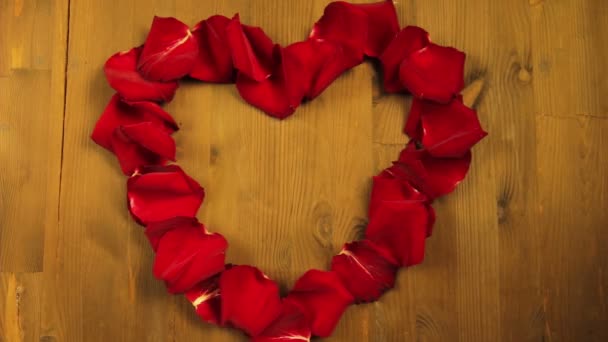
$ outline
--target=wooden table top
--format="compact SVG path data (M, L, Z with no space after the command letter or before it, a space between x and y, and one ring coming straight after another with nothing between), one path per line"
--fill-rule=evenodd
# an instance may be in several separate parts
M400 0L396 5L401 23L423 26L435 42L467 51L466 79L470 96L489 135L475 150L470 174L456 192L436 202L438 218L434 235L428 240L425 264L400 272L396 286L378 302L349 308L330 341L608 341L608 1L600 0ZM153 16L174 16L191 25L215 13L231 16L238 11L244 23L261 26L277 42L285 44L305 38L313 22L320 16L328 0L121 1L117 0L0 0L0 341L245 341L240 333L202 324L184 297L168 295L151 273L153 254L139 226L131 220L125 207L125 180L112 156L88 139L94 124L113 92L105 80L101 67L110 54L143 43ZM318 99L299 108L295 115L284 121L273 120L240 99L234 86L186 83L167 107L183 128L175 136L180 164L207 188L208 196L199 217L212 229L223 233L231 243L227 259L234 263L254 263L287 289L307 268L327 268L331 256L365 227L370 178L397 156L407 139L401 131L410 98L381 93L374 67L369 62L343 75Z

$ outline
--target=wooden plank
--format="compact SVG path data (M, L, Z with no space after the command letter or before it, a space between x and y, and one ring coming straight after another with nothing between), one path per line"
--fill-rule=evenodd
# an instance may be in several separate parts
M535 73L534 84L537 104L536 109L543 111L539 114L547 114L565 116L585 116L608 117L608 99L605 95L608 91L608 67L605 62L608 57L608 49L604 48L608 29L608 2L600 0L578 1L536 1L531 1L530 15L532 32L534 68ZM563 26L565 19L568 23L567 27Z
M535 48L533 52L535 101L538 172L539 221L542 226L540 260L543 267L541 274L543 305L540 314L545 320L544 335L548 341L582 340L591 341L604 341L608 339L608 327L604 324L608 319L607 301L605 296L608 286L606 274L607 234L608 216L606 212L608 187L608 158L603 150L608 138L608 103L605 95L608 90L608 69L604 63L608 50L603 46L608 30L608 5L605 1L569 2L547 2L534 3L531 9L532 36ZM568 18L568 29L564 29L562 19Z
M607 263L605 256L608 252L606 227L608 222L607 206L608 176L605 171L608 166L608 159L602 149L608 142L608 123L605 119L541 116L537 122L540 221L543 227L542 234L543 243L540 254L543 270L541 274L543 302L542 313L546 321L544 334L549 341L583 340L590 341L604 341L608 339L608 329L604 323L608 318L606 295L608 285L606 273Z
M64 81L64 68L67 10L64 1L51 2L47 1L0 1L0 83L0 163L4 165L0 169L0 251L0 272L30 272L41 271L43 266L44 232L57 224L59 182L60 174Z

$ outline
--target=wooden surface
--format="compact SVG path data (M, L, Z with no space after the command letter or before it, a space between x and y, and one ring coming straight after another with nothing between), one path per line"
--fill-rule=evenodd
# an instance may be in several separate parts
M401 0L397 4L401 24L417 24L430 31L435 42L455 46L468 52L466 77L470 95L490 136L476 148L470 174L455 193L436 202L438 221L423 265L399 273L396 288L376 303L349 308L330 341L608 341L608 30L608 2L603 0ZM126 0L0 0L0 341L243 341L241 334L200 323L186 299L169 296L151 273L153 255L140 228L130 219L125 208L125 182L113 157L92 143L88 135L112 93L103 76L102 65L110 54L142 43L153 15L176 16L190 25L217 12L229 16L239 11L243 22L261 26L282 45L304 38L328 1L264 0L204 1ZM230 240L229 261L256 264L287 289L306 268L326 268L331 256L365 227L370 176L393 160L407 139L400 133L409 99L380 93L374 67L367 63L345 74L318 99L300 108L292 118L279 123L241 101L234 87L186 83L168 108L183 129L176 135L180 164L207 188L208 196L200 216L212 229L222 233Z

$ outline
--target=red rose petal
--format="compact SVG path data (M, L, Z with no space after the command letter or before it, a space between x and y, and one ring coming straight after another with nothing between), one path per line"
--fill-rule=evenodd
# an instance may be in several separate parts
M268 114L279 119L283 119L292 114L299 105L304 96L305 89L299 82L303 80L305 76L302 70L302 65L299 60L290 55L286 54L284 49L277 45L275 47L275 66L271 75L264 80L259 82L252 79L243 74L239 73L236 84L238 90L241 96L250 104L264 111Z
M224 83L232 83L235 79L235 71L233 66L231 49L227 42L227 34L226 29L231 20L224 16L218 15L214 15L200 22L193 28L192 32L198 44L198 54L191 72L189 76L202 81Z
M396 10L392 0L386 0L375 3L365 4L355 4L356 7L364 11L367 15L367 25L368 35L366 45L364 51L365 55L372 57L377 57L383 52L395 36L399 31L399 25Z
M158 128L151 122L143 122L143 123L121 126L122 132L132 141L140 146L161 156L169 160L175 160L175 151L176 149L174 140L163 130Z
M156 252L158 248L158 245L162 236L167 232L178 227L189 226L193 226L198 224L198 220L193 217L175 217L162 221L156 222L152 222L147 225L145 229L145 233L154 251Z
M399 79L399 69L401 64L410 54L423 48L430 43L429 34L424 30L415 26L407 26L398 33L382 53L379 58L382 65L384 81L383 82L385 91L391 93L399 92L405 90Z
M368 217L372 217L379 206L383 205L386 201L392 202L399 201L413 201L422 202L427 205L429 220L427 237L432 236L432 230L435 220L435 212L431 204L431 200L424 194L417 189L406 179L397 179L392 173L393 169L389 168L380 173L379 175L374 177L374 181L372 191L370 198L370 204Z
M109 84L114 89L127 101L163 101L167 102L172 100L178 86L178 82L161 82L151 81L143 78L137 70L137 62L140 56L142 48L134 48L128 51L120 52L110 57L105 64L104 71Z
M428 231L429 219L428 208L424 203L412 201L399 201L397 202L384 202L370 219L366 232L365 237L375 243L383 257L401 266L409 266L421 263L424 257L424 246Z
M91 137L95 142L106 149L111 150L111 141L114 130L120 126L128 125L145 122L150 122L167 133L171 133L179 129L171 115L163 110L159 105L153 102L124 102L117 93L111 99L97 123Z
M146 79L158 81L169 81L178 79L190 73L194 65L198 52L198 46L188 26L174 18L164 18L155 16L137 64L138 69Z
M311 335L311 328L306 316L300 307L294 303L287 302L283 302L283 307L281 315L266 329L259 335L252 338L252 342L272 342L276 341L280 342L301 341L310 341Z
M346 48L334 43L309 39L305 41L292 44L285 48L284 55L288 56L288 60L293 60L299 67L298 72L293 76L302 87L306 98L311 100L319 95L338 77L347 70L359 64L363 61L363 56L357 57L347 51Z
M170 293L181 293L192 288L197 284L224 270L225 254L228 244L222 235L208 233L203 225L194 220L174 227L163 234L159 242L153 269L154 276L159 279L164 280Z
M326 41L338 44L345 48L357 58L362 58L368 41L368 15L361 9L351 4L341 1L333 2L326 6L323 16L316 22L310 34L309 38L316 40Z
M422 129L421 120L421 116L423 111L422 106L426 101L414 98L404 127L404 133L406 133L410 139L414 139L417 141L421 141L424 133Z
M420 126L416 131L422 132L419 138L430 155L437 157L460 157L466 153L479 141L484 138L487 134L481 127L476 111L465 106L462 102L462 97L459 95L447 104L440 104L418 99L414 99L406 127L407 130L411 130L413 126ZM420 121L416 124L415 122L416 118Z
M429 200L427 197L415 188L408 182L403 182L394 178L390 175L385 175L384 172L377 176L373 177L373 185L370 197L369 212L369 217L373 216L374 212L383 201L421 201L425 202Z
M317 336L324 337L331 335L341 316L346 309L354 300L353 296L351 295L335 272L325 272L317 270L310 270L303 275L296 283L293 288L285 299L285 301L292 302L300 306L304 311L312 325L312 334Z
M395 264L390 262L384 258L370 241L364 240L351 243L345 244L341 252L332 259L331 268L340 278L346 287L354 297L357 302L368 302L376 300L387 290L393 287L397 268Z
M273 54L274 44L260 28L242 25L237 14L228 25L226 31L227 37L227 41L231 49L234 67L239 71L255 81L261 81L267 78L271 74L274 64L274 59Z
M219 325L221 313L221 298L219 288L219 279L220 275L219 274L198 284L194 287L185 293L186 298L190 301L195 308L197 315L206 322Z
M119 161L122 170L125 175L131 175L134 171L142 166L149 165L163 165L170 160L175 160L176 147L173 139L168 133L151 122L143 122L141 123L118 127L114 132L111 139L111 149Z
M426 150L417 150L412 140L408 145L401 153L399 159L392 167L387 170L397 179L410 182L431 199L433 199L452 192L467 174L471 160L471 153L470 151L460 158L439 158L431 156Z
M204 198L204 190L197 182L185 174L183 170L176 165L147 167L139 169L139 173L129 178L127 185L127 193L129 209L135 220L142 225L165 220L180 216L189 217L194 217Z
M402 84L416 97L443 103L447 103L464 88L464 67L466 55L462 52L450 47L444 47L431 43L425 47L409 55L400 65L399 74Z
M225 325L229 323L252 336L256 336L263 332L281 313L282 308L277 284L268 278L259 269L249 266L235 266L230 269L223 272L219 280L220 292L222 297L221 306L221 323Z

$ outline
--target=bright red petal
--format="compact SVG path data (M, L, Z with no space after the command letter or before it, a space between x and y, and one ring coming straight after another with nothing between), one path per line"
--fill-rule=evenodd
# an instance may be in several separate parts
M156 222L152 222L147 225L145 229L145 233L154 251L156 252L161 238L165 233L176 228L186 226L193 226L198 224L198 220L193 217L175 217L162 221Z
M310 341L311 335L311 328L306 316L300 307L294 303L287 302L283 302L283 307L281 315L266 329L259 335L252 338L252 342L282 342L305 341Z
M413 101L419 105L412 106L412 110L418 110L421 112L415 115L420 117L420 125L422 128L422 143L427 151L433 156L438 157L460 157L467 153L473 146L488 134L483 130L477 116L476 111L464 105L460 96L458 96L447 104L439 104L427 101L416 99Z
M220 274L198 284L185 293L186 298L190 301L195 308L197 315L206 322L219 325L221 313L221 298L219 288L219 280Z
M275 55L276 65L271 76L259 82L252 79L241 73L238 74L236 85L240 94L247 102L272 116L280 119L284 119L293 113L304 96L304 88L297 82L302 80L301 72L299 68L298 60L286 58L284 51L280 46L275 45Z
M387 169L394 177L400 180L410 182L418 189L431 199L433 199L452 192L467 174L471 160L471 155L470 151L460 158L439 158L431 156L426 150L417 150L412 140L408 145L401 153L399 159L391 168Z
M464 87L464 75L465 53L450 47L444 47L431 43L425 47L409 55L400 65L399 74L402 84L416 97L443 103L449 103Z
M175 143L171 137L163 130L158 128L151 122L145 122L141 123L123 126L122 127L122 132L134 143L160 156L169 160L175 160L175 156L176 150Z
M225 254L228 244L222 235L208 233L203 225L195 221L190 221L165 232L160 239L153 268L154 275L159 279L164 280L170 293L181 293L192 288L197 284L224 270Z
M415 188L408 182L403 182L394 178L389 175L387 176L383 171L380 175L373 177L373 184L370 198L369 211L369 217L373 216L376 209L385 201L428 201L427 197Z
M235 266L230 269L223 272L219 280L220 292L222 297L221 306L221 323L225 325L229 323L252 336L256 336L263 332L281 313L282 308L277 284L268 278L259 269L249 266Z
M382 171L379 175L374 177L374 182L370 199L370 208L368 217L372 217L377 209L385 202L406 201L415 201L424 203L427 205L429 220L427 228L427 237L431 236L433 227L435 220L435 211L431 205L432 200L413 186L409 180L393 176L393 172L396 167L392 167Z
M142 225L165 220L180 216L189 217L195 217L196 213L204 199L204 190L197 182L184 173L182 169L175 165L168 166L146 167L139 169L139 173L129 178L127 185L127 193L129 209L135 220Z
M189 77L208 82L229 83L235 81L235 71L233 66L231 49L227 41L227 27L230 22L229 18L219 15L214 15L200 22L193 28L192 32L198 44L198 55Z
M424 257L424 246L428 231L429 219L428 207L424 203L411 201L400 201L398 202L384 202L370 219L366 232L365 237L374 242L382 256L401 266L409 266L421 263Z
M125 175L131 175L137 169L146 165L163 165L170 160L175 160L176 147L173 138L163 130L155 125L151 122L145 122L116 128L111 139L111 149L116 156Z
M380 2L368 4L355 4L356 7L364 11L367 15L367 23L368 35L366 45L364 51L366 56L375 57L380 55L386 48L399 31L399 25L396 11L392 0L385 0Z
M146 79L158 81L169 81L179 79L191 72L195 62L198 52L198 46L188 26L174 18L170 18L154 17L149 33L147 37L140 57L138 61L138 69Z
M114 89L127 101L163 101L167 102L172 100L178 85L177 81L171 82L161 82L151 81L143 78L137 70L137 64L142 48L134 48L128 51L120 52L110 57L105 64L104 69L105 74L110 86Z
M135 124L145 122L150 122L159 128L170 134L178 129L177 125L169 113L165 112L159 105L153 102L126 102L120 99L119 95L115 94L112 98L97 122L91 137L97 144L111 151L111 141L114 130L120 126Z
M295 79L294 83L301 84L306 98L311 100L319 95L338 77L347 70L363 62L363 56L356 57L344 47L338 44L319 40L310 39L305 41L292 44L286 47L284 54L289 60L293 60L299 68L293 77Z
M274 44L260 28L242 25L238 15L235 16L228 25L226 30L227 38L227 42L230 46L234 66L239 72L256 81L262 81L268 77L272 72L274 64L274 59L273 54Z
M392 93L406 90L399 79L399 68L402 62L414 52L423 48L430 43L429 34L424 30L415 26L407 26L398 33L382 53L379 58L382 65L384 81L383 81L385 91Z
M316 40L326 41L337 44L343 47L357 58L362 58L368 41L368 15L361 9L349 3L339 1L333 2L326 6L323 16L316 22L310 34L309 38Z
M292 302L300 306L304 311L312 325L312 334L317 336L324 337L331 335L341 316L345 310L354 300L353 296L351 295L335 272L325 272L317 270L310 270L303 275L296 283L293 288L285 299L285 301Z
M370 241L364 240L347 244L346 243L341 252L332 259L331 269L338 275L346 287L354 297L357 302L368 302L376 300L387 290L393 287L397 268L395 264L382 257L380 253Z

